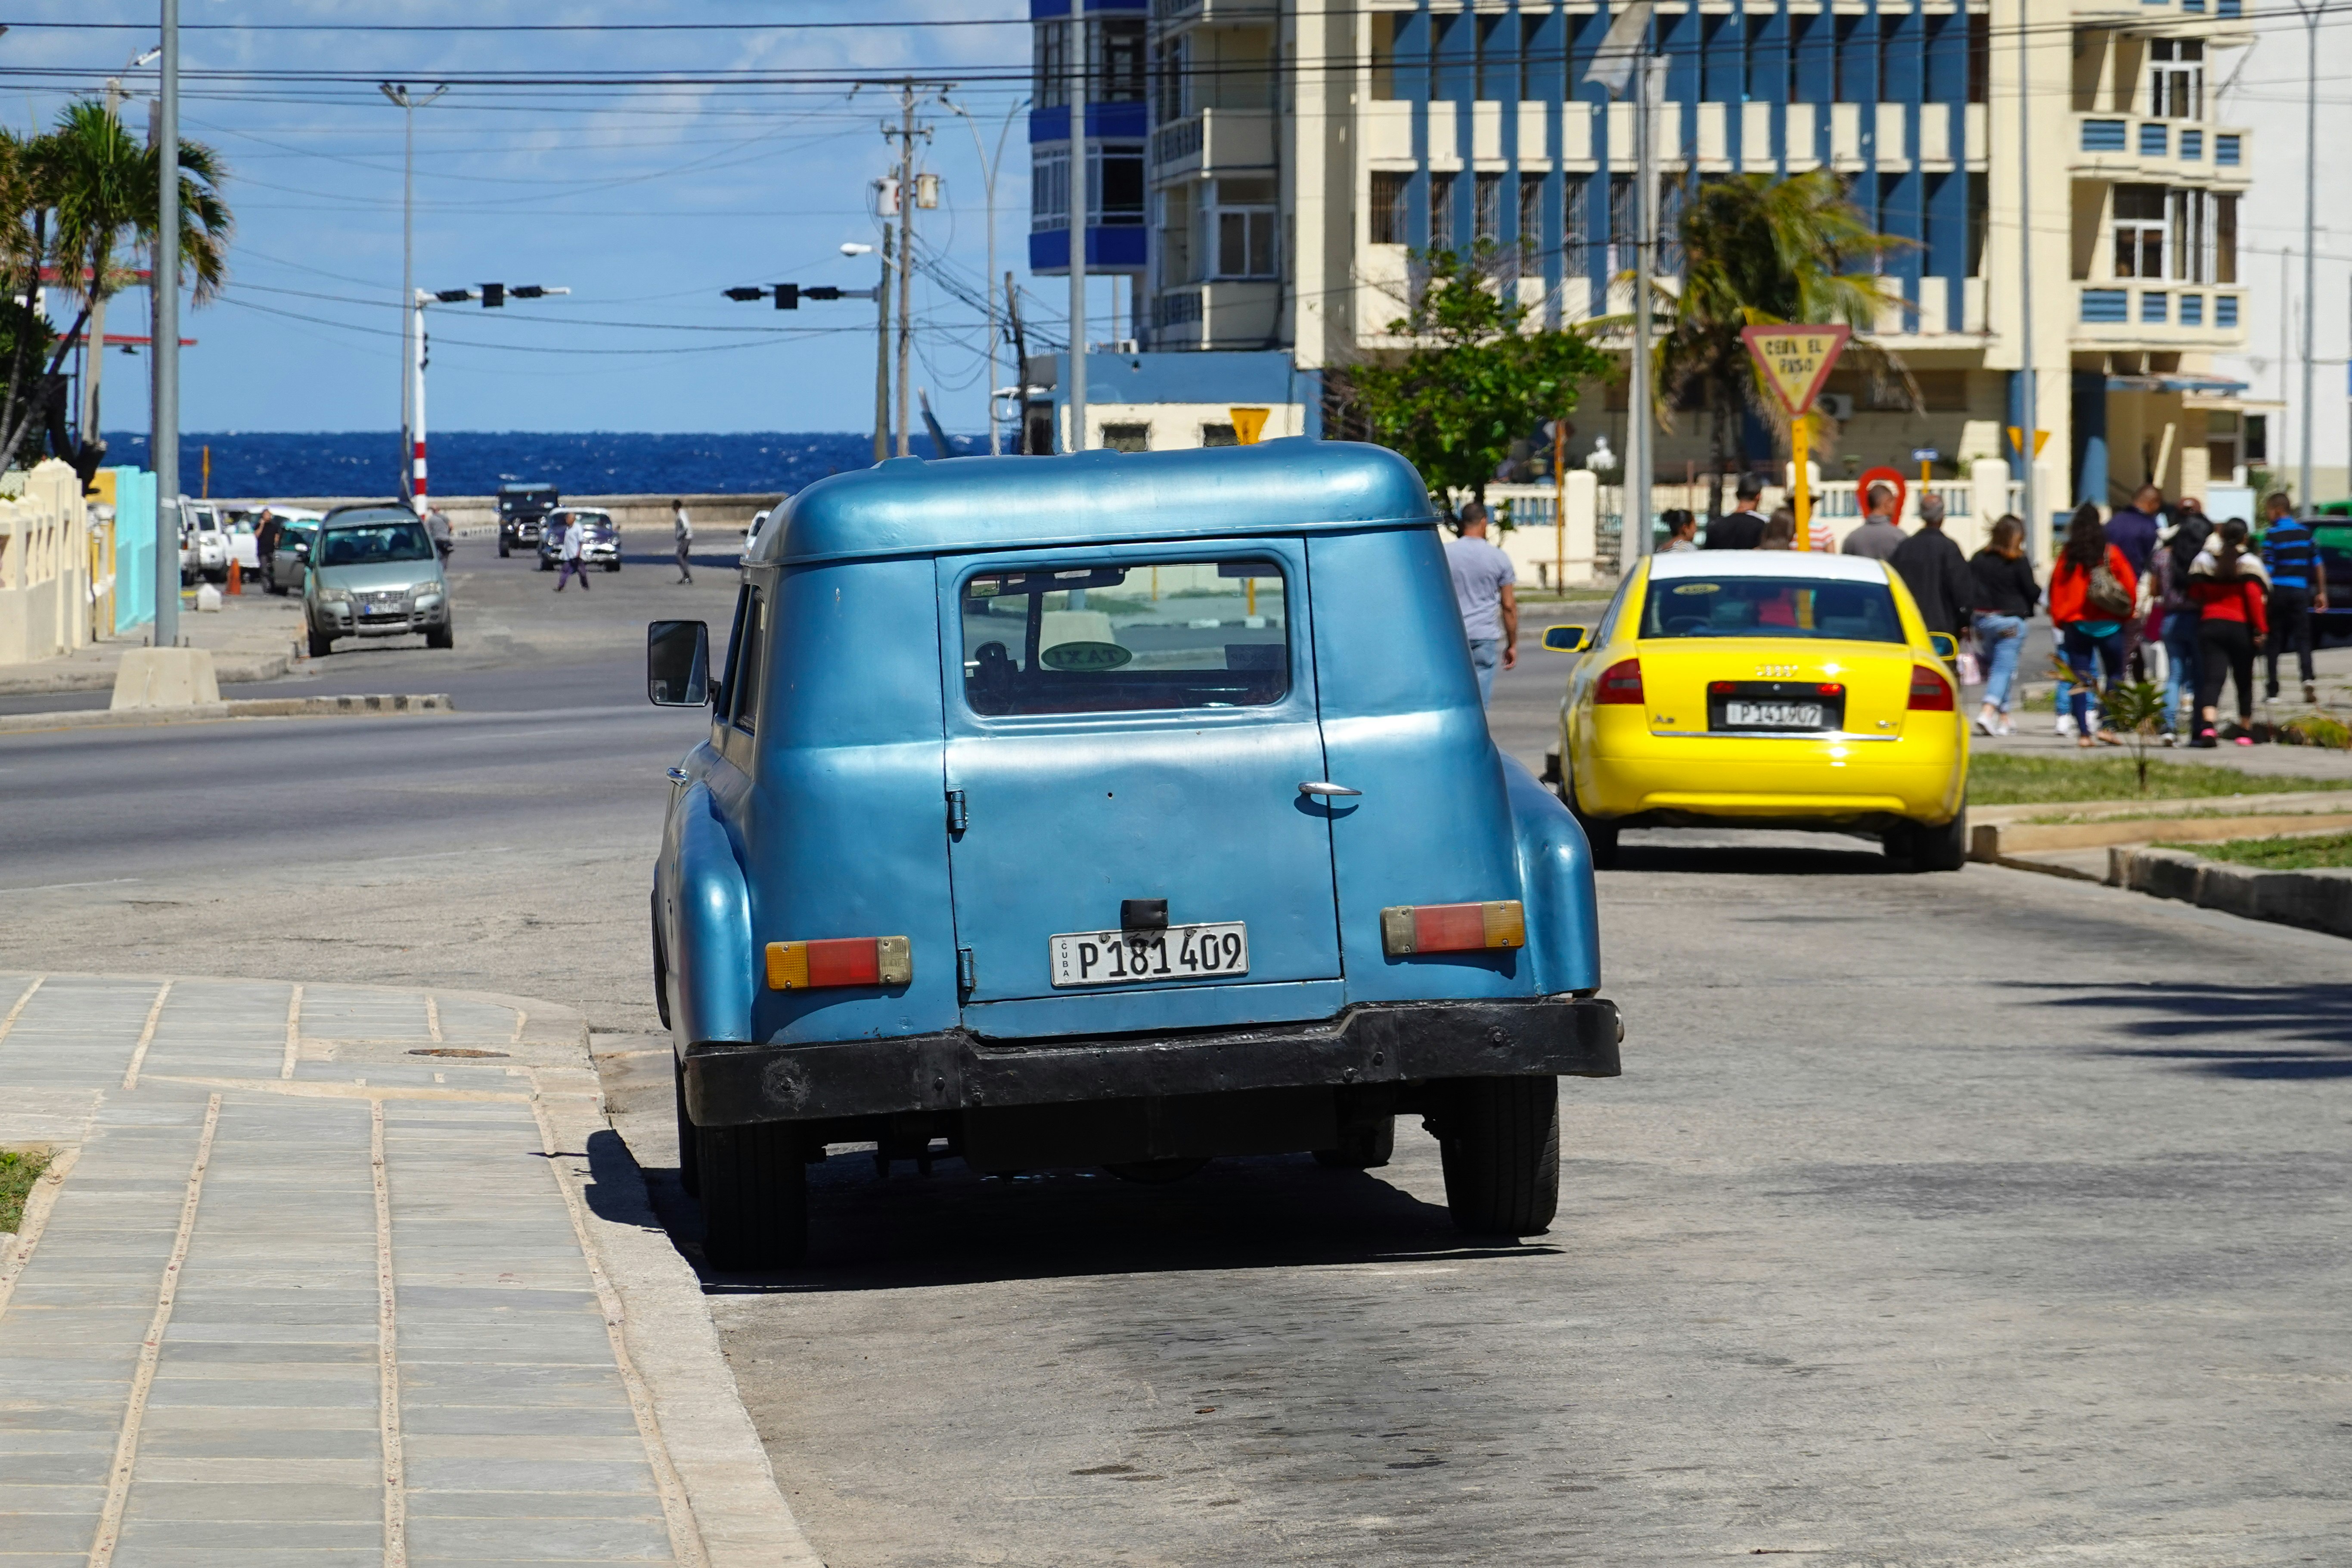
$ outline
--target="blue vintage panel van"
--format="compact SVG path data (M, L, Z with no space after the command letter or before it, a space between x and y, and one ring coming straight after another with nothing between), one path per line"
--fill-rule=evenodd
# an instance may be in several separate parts
M1451 1212L1471 1233L1539 1233L1557 1208L1559 1077L1617 1075L1622 1026L1600 985L1591 857L1568 808L1489 740L1427 492L1409 464L1374 446L1294 439L1201 451L892 462L814 483L792 499L749 558L720 666L703 622L656 621L648 633L653 701L711 708L711 734L678 764L651 897L656 991L675 1044L682 1171L702 1202L713 1262L752 1268L792 1263L806 1246L804 1168L835 1144L874 1142L882 1161L952 1154L986 1172L1097 1163L1138 1179L1170 1179L1214 1156L1311 1151L1328 1165L1384 1164L1398 1113L1417 1113L1439 1140Z

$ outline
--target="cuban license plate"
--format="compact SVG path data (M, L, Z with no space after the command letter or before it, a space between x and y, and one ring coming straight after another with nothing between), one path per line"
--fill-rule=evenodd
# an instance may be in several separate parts
M1724 726L1727 728L1754 728L1781 730L1805 730L1824 728L1824 706L1819 702L1730 700L1725 704Z
M1060 988L1169 980L1220 979L1245 974L1250 964L1244 922L1222 922L1175 926L1155 931L1114 931L1057 934L1048 939L1052 985Z

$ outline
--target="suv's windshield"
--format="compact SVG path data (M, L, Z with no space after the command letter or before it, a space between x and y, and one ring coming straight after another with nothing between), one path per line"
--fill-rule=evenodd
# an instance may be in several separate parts
M1906 639L1890 589L1883 583L1827 581L1816 578L1780 579L1728 574L1714 578L1676 576L1650 583L1638 636L1643 638L1714 637L1779 637L1903 643Z
M1286 601L1282 569L1273 562L1244 560L1033 568L981 574L965 584L961 600L967 700L974 711L986 715L1067 713L1265 705L1281 700L1289 685Z
M329 567L358 565L394 562L430 561L436 554L423 524L412 521L336 527L324 531L321 563Z

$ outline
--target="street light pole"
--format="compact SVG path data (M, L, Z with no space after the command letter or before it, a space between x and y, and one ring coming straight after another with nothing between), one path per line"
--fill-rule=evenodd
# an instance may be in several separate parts
M2038 560L2043 535L2037 481L2039 436L2038 418L2038 384L2033 332L2032 239L2033 226L2030 197L2030 170L2032 163L2032 90L2030 77L2030 16L2026 0L2019 0L2018 51L2020 143L2016 163L2019 182L2021 283L2021 427L2017 437L2023 471L2023 497L2029 550Z
M1087 243L1088 167L1087 125L1089 67L1086 0L1072 0L1068 52L1069 78L1070 150L1067 167L1069 243L1069 384L1067 392L1070 423L1070 451L1084 451L1087 448Z
M421 408L411 398L421 398L423 350L417 339L423 331L423 319L413 279L414 111L429 104L449 90L446 83L422 98L415 97L406 85L385 82L378 85L386 98L404 110L403 301L403 359L401 426L404 449L408 454L403 485L422 510L422 489L412 489L406 470L422 471Z
M2316 307L2315 260L2316 68L2318 54L2317 29L2326 0L2294 0L2306 26L2306 131L2305 206L2304 247L2303 326L2299 479L2294 498L2297 513L2310 517L2315 499L2313 488L2314 439L2315 427L2315 337Z
M571 294L569 287L492 284L436 291L416 290L412 297L414 357L413 402L414 416L410 500L420 518L428 512L427 437L425 425L425 371L428 360L425 310L429 304L481 300L485 309L500 308L509 298L533 299Z
M178 0L161 0L161 64L156 132L159 175L158 230L151 268L152 374L151 458L156 482L156 595L153 647L176 647L180 603L178 413L179 369L178 289L181 221L177 123L179 80Z
M987 412L990 456L1002 456L1002 438L995 407L999 339L995 294L992 281L996 274L994 187L1006 137L1014 118L1028 100L1016 103L1007 111L993 160L988 157L975 118L961 106L943 98L949 108L964 118L974 138L976 153L982 162L986 213L987 287L983 289L987 304L988 352Z

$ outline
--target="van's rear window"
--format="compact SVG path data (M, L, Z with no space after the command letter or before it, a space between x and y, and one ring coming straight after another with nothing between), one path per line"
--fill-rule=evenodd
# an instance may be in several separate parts
M1890 589L1883 583L1766 578L1727 574L1719 578L1672 577L1650 582L1638 636L1643 638L1711 637L1777 637L1901 643L1906 641Z
M1257 560L1207 560L1150 564L1044 566L981 574L964 583L961 599L966 696L971 710L983 715L1052 714L1267 705L1280 700L1290 688L1286 582L1278 563Z

